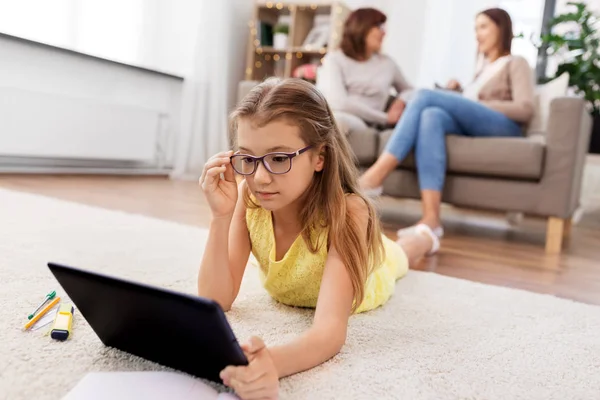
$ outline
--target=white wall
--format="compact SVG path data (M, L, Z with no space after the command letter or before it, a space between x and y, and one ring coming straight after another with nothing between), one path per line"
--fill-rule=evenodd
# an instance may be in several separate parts
M420 65L419 60L423 57L424 23L427 12L427 0L420 1L401 1L389 2L387 12L388 20L386 24L386 38L384 41L383 51L392 57L400 67L407 80L414 85L418 84L420 75Z
M252 19L253 8L249 5L247 0L233 0L233 6L236 11L230 20L228 28L232 37L236 39L228 43L227 50L229 54L228 71L228 110L234 109L237 99L237 95L238 83L244 79L246 66L246 56L249 33L248 22Z
M157 167L156 160L167 166L173 162L173 148L178 130L182 83L180 79L100 60L34 43L0 36L0 98L10 102L11 97L19 101L1 109L2 113L10 112L3 121L0 142L0 169L13 162L5 156L34 157L45 156L45 166L65 165L64 161L56 162L49 158L93 158L97 161L89 165L99 165L98 160L143 161L144 166ZM162 160L154 158L159 147L165 156ZM158 126L157 120L158 116L164 117L166 125ZM120 126L133 128L119 131L120 137L115 136ZM67 106L71 103L76 104L71 111ZM46 112L45 108L55 110L54 114ZM23 123L15 119L15 115L21 116ZM131 125L136 120L141 123Z
M153 66L166 71L173 71L184 77L192 73L194 58L194 51L198 35L198 27L200 20L200 13L210 11L204 10L210 6L210 2L202 0L144 0L143 12L145 21L144 26L143 59L145 64Z
M527 35L539 30L544 0L434 0L404 1L386 2L389 19L387 26L388 35L384 45L384 51L392 56L398 63L409 80L418 87L433 87L435 83L444 84L451 79L456 79L465 84L473 78L476 62L476 43L474 29L475 16L482 10L492 7L504 7L511 15L515 28L515 35L522 31ZM527 38L514 40L513 45L514 53L525 56L533 67L535 67L536 51Z
M464 84L472 79L474 72L476 60L476 44L474 30L474 21L476 13L488 7L494 6L497 2L488 0L427 0L427 11L424 26L425 31L422 43L424 49L420 61L418 85L422 87L433 87L434 83L444 84L451 79L456 79Z
M0 32L117 61L183 76L191 72L194 44L197 34L197 26L202 5L210 2L202 0L27 0L0 0Z

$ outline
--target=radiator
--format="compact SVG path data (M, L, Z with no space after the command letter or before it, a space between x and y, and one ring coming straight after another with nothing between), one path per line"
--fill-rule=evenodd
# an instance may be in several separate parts
M158 111L139 108L127 105L109 104L57 94L39 93L16 88L0 87L0 156L15 157L35 157L60 159L151 162L157 157L156 150L161 128L165 125L165 115Z

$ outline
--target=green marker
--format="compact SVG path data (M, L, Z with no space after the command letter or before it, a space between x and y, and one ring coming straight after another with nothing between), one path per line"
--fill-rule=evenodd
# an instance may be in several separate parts
M34 312L29 315L28 316L28 320L31 320L35 315L48 301L53 299L56 295L56 291L51 291L53 292L48 293L45 298L43 302L36 308Z

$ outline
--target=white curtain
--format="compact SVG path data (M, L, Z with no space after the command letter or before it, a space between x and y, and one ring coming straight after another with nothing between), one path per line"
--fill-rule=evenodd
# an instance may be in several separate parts
M202 1L200 20L195 48L194 66L191 75L185 77L182 101L180 126L177 143L174 167L171 177L179 179L196 179L200 176L203 166L207 159L217 152L227 150L228 146L228 114L234 106L238 84L243 78L244 73L249 30L248 24L252 14L253 2L245 0L221 0L217 1Z

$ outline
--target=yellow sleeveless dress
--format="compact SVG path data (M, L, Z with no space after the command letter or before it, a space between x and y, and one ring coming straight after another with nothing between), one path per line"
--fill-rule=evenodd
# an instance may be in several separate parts
M274 232L271 212L260 207L256 208L249 207L246 212L246 220L251 242L252 252L259 265L261 282L269 294L276 300L284 304L292 306L315 308L317 303L321 281L327 257L327 232L321 236L325 239L316 254L311 253L303 238L299 235L281 260L276 261L276 252ZM386 253L386 258L383 263L370 274L367 279L364 299L356 311L358 313L374 309L385 303L393 294L396 280L404 276L408 270L408 259L400 246L385 236L382 237ZM313 233L317 236L318 232Z

